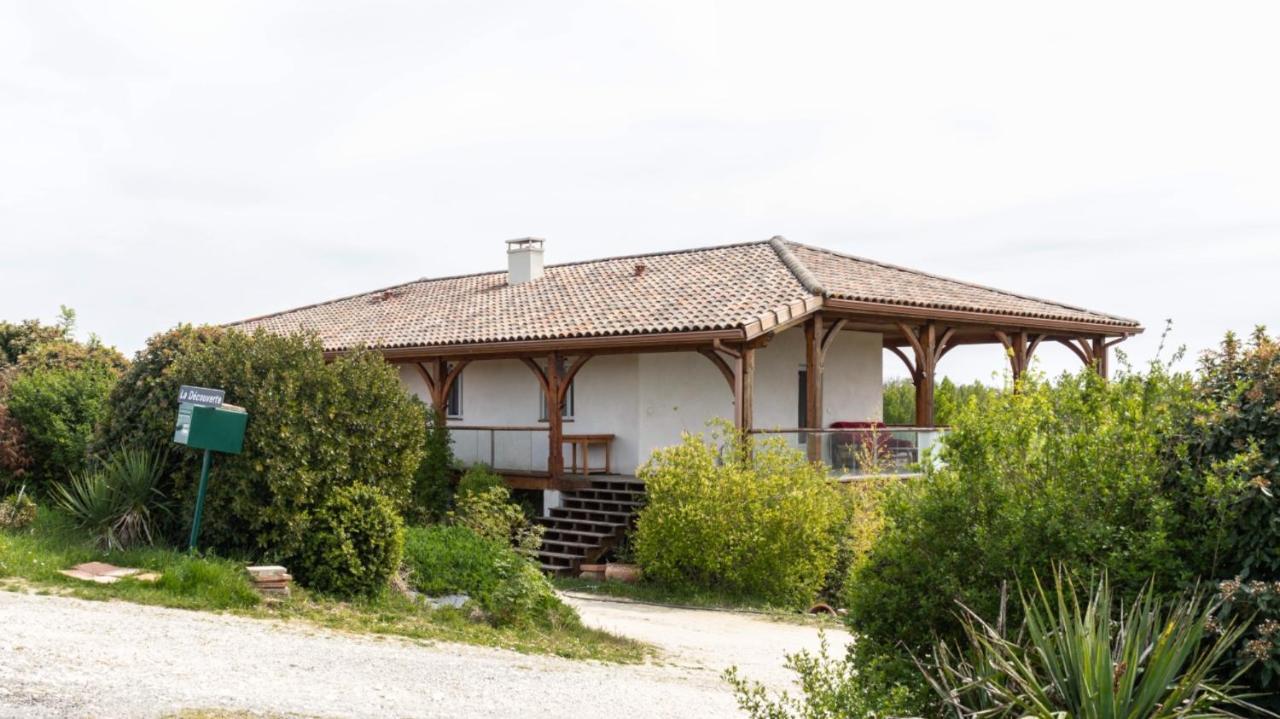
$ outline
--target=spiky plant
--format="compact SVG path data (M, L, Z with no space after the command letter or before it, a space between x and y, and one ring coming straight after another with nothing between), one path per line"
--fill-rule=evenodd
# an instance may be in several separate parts
M125 448L111 453L105 461L87 472L72 476L67 484L54 486L54 498L58 505L69 514L80 527L88 531L101 548L111 550L153 543L156 514L163 511L162 497L158 489L166 458L145 450Z
M997 717L1049 719L1189 719L1213 717L1273 716L1247 704L1234 682L1240 675L1222 677L1223 660L1243 630L1239 627L1214 628L1210 603L1199 593L1166 603L1148 586L1127 606L1117 605L1105 575L1082 606L1076 584L1060 571L1051 591L1038 582L1020 597L1025 616L1021 633L1012 639L997 620L994 625L966 609L963 624L967 645L963 651L943 643L935 648L932 665L922 669L954 718Z

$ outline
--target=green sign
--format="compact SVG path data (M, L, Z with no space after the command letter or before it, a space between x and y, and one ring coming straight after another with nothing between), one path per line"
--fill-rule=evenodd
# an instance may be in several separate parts
M247 414L243 408L227 405L219 407L200 406L196 405L191 410L189 429L186 445L193 448L209 450L231 454L238 454L242 451L244 434L247 423Z
M213 451L238 455L242 450L248 415L244 409L223 403L225 392L220 389L211 389L184 385L180 388L177 424L173 440L191 448L204 450L201 473L188 549L194 551L197 546Z
M173 441L187 446L193 409L197 406L217 407L222 405L225 395L224 390L182 385L179 391L179 408Z

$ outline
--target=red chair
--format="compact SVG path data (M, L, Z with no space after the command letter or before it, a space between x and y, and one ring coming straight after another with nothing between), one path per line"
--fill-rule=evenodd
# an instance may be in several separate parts
M841 468L859 469L864 460L874 457L878 460L891 458L893 454L892 437L886 425L879 421L836 421L829 426L834 430L846 430L831 433L831 449L832 465Z

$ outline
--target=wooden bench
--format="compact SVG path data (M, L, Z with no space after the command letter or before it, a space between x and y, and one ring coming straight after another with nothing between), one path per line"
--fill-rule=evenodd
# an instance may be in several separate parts
M611 444L615 437L615 434L567 434L563 436L563 441L571 446L571 460L570 473L585 476L592 474L611 474ZM593 444L603 446L604 454L604 463L602 467L590 467L590 450ZM582 456L582 466L579 470L578 457L580 447Z

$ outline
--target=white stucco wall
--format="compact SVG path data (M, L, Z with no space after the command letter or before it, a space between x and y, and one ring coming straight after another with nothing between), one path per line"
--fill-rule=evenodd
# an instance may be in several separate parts
M683 431L703 432L709 419L733 417L732 394L722 375L709 360L693 351L632 355L606 355L592 358L575 378L575 418L563 426L566 434L613 433L616 437L613 446L613 471L632 474L654 449L678 442ZM824 426L834 421L880 419L882 415L882 346L879 334L844 332L836 339L826 358L824 390ZM518 360L483 360L470 363L463 372L463 417L451 425L539 426L539 386L531 371ZM798 373L804 364L803 329L786 330L757 353L755 424L757 428L794 428L798 420ZM545 469L546 443L545 432L499 433L494 455L498 466L526 467L531 459ZM488 449L486 433L460 432L455 435L459 456L476 455L487 461ZM406 388L428 402L430 397L419 374L412 366L401 366L400 377ZM597 464L603 459L597 452L592 459Z

